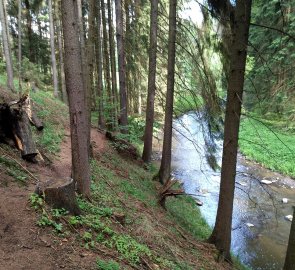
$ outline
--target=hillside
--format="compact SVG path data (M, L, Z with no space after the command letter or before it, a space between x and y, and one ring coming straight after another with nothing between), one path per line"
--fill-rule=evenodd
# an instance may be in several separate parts
M184 196L169 199L167 203L167 212L157 205L157 195L160 185L151 179L156 169L145 170L139 162L124 158L118 154L111 143L106 140L104 134L92 128L92 141L94 156L91 163L92 171L92 195L91 202L78 197L79 205L83 212L81 216L70 216L61 209L51 209L45 205L42 199L33 194L37 182L43 182L49 179L69 177L71 169L70 140L67 119L66 107L59 102L55 102L48 94L40 92L32 95L39 116L45 122L45 128L42 134L35 133L35 138L45 161L39 164L31 164L20 159L18 151L6 145L0 144L0 168L1 176L0 193L0 248L1 252L0 261L1 269L151 269L228 269L229 265L215 263L216 253L212 246L199 241L208 236L209 230L201 217L194 201ZM2 100L6 92L2 89Z

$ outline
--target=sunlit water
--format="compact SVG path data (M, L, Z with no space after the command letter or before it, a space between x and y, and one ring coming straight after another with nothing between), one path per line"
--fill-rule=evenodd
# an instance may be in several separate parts
M237 171L233 219L232 244L232 252L244 263L253 269L281 269L283 265L291 222L286 220L284 217L292 213L292 205L294 204L295 192L293 180L289 179L249 162L242 157L239 157ZM172 160L173 173L177 179L182 180L185 191L190 194L195 194L197 198L203 202L203 206L200 207L202 214L205 218L210 226L214 225L218 201L220 178L220 173L212 170L208 165L205 158L206 149L204 147L204 140L202 132L202 127L199 123L199 117L194 113L189 113L174 121L173 162ZM217 154L220 165L221 157L222 142L217 142L219 150ZM267 186L260 183L261 179L267 179L275 182ZM289 198L288 204L282 204L282 198ZM249 227L247 223L253 224L253 227Z

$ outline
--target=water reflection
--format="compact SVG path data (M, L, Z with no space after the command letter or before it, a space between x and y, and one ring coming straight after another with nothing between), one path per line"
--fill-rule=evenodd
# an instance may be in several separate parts
M292 211L292 200L287 205L281 202L282 198L294 198L294 189L287 187L294 182L289 179L249 162L242 157L239 157L237 172L234 205L232 243L232 251L237 256L247 265L255 269L282 269L291 222L285 220L284 216L289 215ZM220 178L220 172L214 172L208 164L206 158L207 151L205 148L205 141L202 132L204 128L200 123L202 116L195 113L189 113L174 121L174 128L173 161L172 163L174 175L183 182L184 190L190 194L195 194L204 203L200 210L210 226L214 226L217 208ZM222 141L215 141L217 149L216 153L217 159L217 163L221 166L221 157ZM265 178L270 179L273 183L268 186L261 184L260 181Z

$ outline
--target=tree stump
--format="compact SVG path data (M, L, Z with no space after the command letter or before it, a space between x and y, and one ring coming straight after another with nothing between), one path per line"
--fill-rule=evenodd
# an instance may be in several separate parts
M39 195L44 195L45 202L54 208L63 208L67 210L71 214L78 215L82 214L76 200L75 188L75 184L73 179L69 177L65 179L54 180L50 180L42 184L38 184L36 188L35 193Z

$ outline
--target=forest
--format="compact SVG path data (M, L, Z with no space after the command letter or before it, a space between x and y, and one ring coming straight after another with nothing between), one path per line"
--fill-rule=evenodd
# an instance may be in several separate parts
M295 0L88 0L0 0L0 258L0 269L85 269L114 270L125 269L222 270L226 269L295 270L295 116L295 82L293 68L295 64Z

